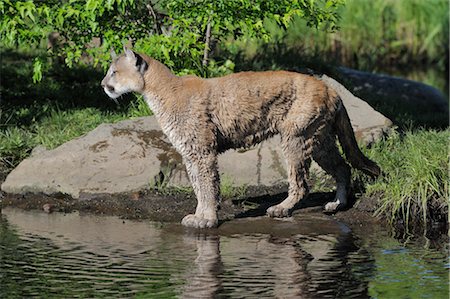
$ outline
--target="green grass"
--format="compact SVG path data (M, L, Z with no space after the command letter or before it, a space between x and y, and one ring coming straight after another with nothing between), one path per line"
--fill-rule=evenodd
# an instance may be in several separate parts
M220 193L222 197L223 198L227 199L234 198L242 198L246 193L247 189L247 185L243 185L237 186L234 183L233 178L226 175L222 175L221 177L220 186Z
M244 184L236 186L232 178L226 175L222 175L220 179L220 196L224 199L240 198L244 197L247 191L247 185ZM173 194L193 194L194 192L192 186L169 186L168 182L165 178L162 182L158 182L150 181L150 188L162 194L168 195Z
M385 215L391 222L403 218L407 224L420 222L425 223L435 220L447 220L445 219L435 219L448 213L449 201L448 202L449 191L448 187L449 179L448 163L449 159L448 145L450 138L450 130L443 131L427 130L420 130L416 131L408 131L403 134L395 132L384 140L378 142L364 152L371 158L379 164L385 174L377 180L366 185L366 195L373 196L378 199L378 206L377 215Z

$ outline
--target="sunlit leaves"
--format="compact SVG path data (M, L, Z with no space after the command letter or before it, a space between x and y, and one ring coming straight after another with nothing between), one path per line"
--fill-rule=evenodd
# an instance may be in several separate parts
M47 0L22 1L0 0L0 9L2 13L0 39L5 45L36 46L46 39L51 32L57 32L60 36L57 47L50 48L49 54L64 57L67 66L86 61L106 67L104 60L108 58L110 48L120 49L123 44L133 44L137 50L144 51L165 63L175 71L184 73L189 72L207 76L208 72L202 64L203 49L212 49L208 45L204 45L206 28L209 22L211 29L211 37L214 42L219 42L231 36L238 37L243 34L269 39L269 34L263 25L264 19L275 19L280 26L288 27L293 16L299 15L306 19L311 26L322 26L333 29L338 18L336 9L344 0L289 1L285 0L220 0L216 1L196 0L161 0L157 1L137 0L71 0L67 1ZM46 60L39 61L36 65L35 81L41 78L42 65Z
M35 83L41 81L42 77L42 63L40 59L36 58L34 61L33 66L33 82Z

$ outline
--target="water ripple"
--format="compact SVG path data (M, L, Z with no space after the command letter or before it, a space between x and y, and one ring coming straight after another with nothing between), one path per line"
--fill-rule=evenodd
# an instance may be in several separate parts
M214 234L207 234L186 232L178 226L174 228L155 226L151 223L128 221L125 225L119 218L81 216L75 213L66 215L7 210L0 221L0 298L33 297L82 298L124 298L129 297L162 298L357 298L376 297L384 283L402 283L398 288L411 291L417 290L403 281L401 275L386 266L394 258L409 258L412 253L394 242L383 248L361 246L348 229L341 230L327 218L314 218L317 230L304 229L295 220L292 224L265 219L250 220L257 228L258 233L248 233L249 228L245 227L243 233L228 225ZM448 288L436 286L442 279L442 273L428 266L439 261L441 270L448 271L448 261L442 260L440 254L428 254L425 264L423 259L414 256L408 265L422 276L414 287L432 288L438 292L448 292ZM281 225L294 233L287 235L276 225ZM303 216L307 225L311 220ZM265 231L266 227L274 230Z

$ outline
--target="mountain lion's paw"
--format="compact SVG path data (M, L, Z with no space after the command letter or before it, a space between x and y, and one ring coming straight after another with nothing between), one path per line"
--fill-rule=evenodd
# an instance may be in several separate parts
M325 213L336 213L341 207L341 203L338 201L332 201L334 202L329 202L325 205L324 210Z
M183 226L195 228L212 228L217 227L218 223L218 219L208 219L199 217L194 214L190 214L190 215L185 216L181 222Z
M267 209L267 215L271 217L276 217L280 218L285 217L289 217L290 215L290 209L288 209L279 204L271 207Z

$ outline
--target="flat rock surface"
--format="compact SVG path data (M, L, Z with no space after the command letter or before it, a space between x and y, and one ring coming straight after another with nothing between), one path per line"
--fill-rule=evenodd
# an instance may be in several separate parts
M70 141L52 150L36 149L31 156L20 163L7 177L1 187L4 192L17 194L34 193L55 194L60 193L69 195L74 198L88 198L96 194L111 194L140 191L159 184L174 186L183 186L190 185L180 156L172 147L162 132L155 118L151 116L122 121L114 124L103 124L85 135ZM219 156L219 169L224 183L233 185L274 186L284 182L287 176L283 157L281 153L279 136L276 136L247 151L229 151ZM373 109L365 102L355 97L340 84L331 78L324 76L321 78L339 93L348 111L357 138L368 143L374 141L391 126L391 121Z

